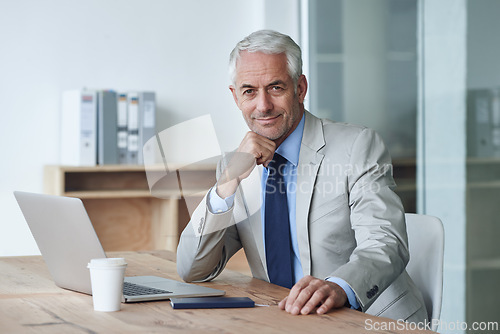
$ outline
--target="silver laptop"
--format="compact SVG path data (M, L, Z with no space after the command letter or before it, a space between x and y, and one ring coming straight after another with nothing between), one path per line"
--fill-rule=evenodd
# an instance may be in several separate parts
M87 265L92 258L106 258L105 253L81 200L75 198L38 194L16 191L14 194L53 279L59 287L84 293L91 294L90 274ZM154 276L138 276L136 277L126 277L124 284L124 302L133 302L169 299L175 297L189 297L216 296L225 295L224 291L176 281Z

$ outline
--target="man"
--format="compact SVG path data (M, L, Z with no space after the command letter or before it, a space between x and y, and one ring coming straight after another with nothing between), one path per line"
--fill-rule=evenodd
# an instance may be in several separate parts
M291 288L289 295L278 304L280 308L292 314L324 313L332 309L347 306L375 315L421 323L427 316L422 297L405 270L409 258L403 208L399 199L391 189L395 185L390 172L391 161L383 143L377 134L367 128L317 119L303 108L308 83L303 73L300 47L289 37L273 31L264 30L253 33L237 44L230 57L231 91L235 101L250 129L234 154L220 162L218 169L218 181L196 209L181 237L177 254L177 266L180 276L187 281L206 281L215 278L223 269L229 258L243 246L254 277Z

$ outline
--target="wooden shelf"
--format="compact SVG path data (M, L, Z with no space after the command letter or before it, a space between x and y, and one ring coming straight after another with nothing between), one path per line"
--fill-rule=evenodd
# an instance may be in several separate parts
M167 176L163 165L148 167L148 173L154 173L159 186L151 193L144 166L125 165L83 166L44 166L44 191L49 194L81 198L84 204L105 251L131 251L167 249L175 252L180 234L189 220L189 212L179 189L179 181L184 185L183 194L191 202L202 199L199 194L204 192L215 183L215 164L184 166L180 173L171 173Z
M83 199L87 199L110 198L142 198L142 197L146 198L151 197L151 193L149 191L141 190L133 190L121 191L117 190L113 191L99 191L70 191L64 192L64 196L75 197Z
M168 199L172 198L181 199L180 192L176 190L166 190L155 192L154 196L153 196L149 190L123 190L125 191L115 190L103 191L97 190L93 191L89 190L90 191L68 191L64 193L64 196L72 197L76 197L82 199L114 198L146 198L153 197L164 199L168 198ZM190 191L189 193L199 193L204 191L207 189L200 189L202 188Z

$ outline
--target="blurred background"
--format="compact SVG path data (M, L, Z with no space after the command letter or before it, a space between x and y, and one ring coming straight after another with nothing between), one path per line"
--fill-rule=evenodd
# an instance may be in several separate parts
M39 252L12 194L14 190L44 192L44 166L60 164L61 93L68 89L109 88L120 90L148 90L156 92L156 128L158 132L171 126L207 114L211 115L221 149L227 151L235 147L247 129L228 89L227 64L229 53L237 42L253 31L264 28L276 29L291 36L303 49L304 71L310 83L306 106L316 116L373 127L382 135L394 160L394 174L406 211L438 216L444 223L446 236L442 321L498 321L500 312L498 283L500 279L500 248L496 245L500 232L500 19L500 0L212 0L164 0L12 1L0 0L0 115L2 119L0 181L0 256L33 255Z

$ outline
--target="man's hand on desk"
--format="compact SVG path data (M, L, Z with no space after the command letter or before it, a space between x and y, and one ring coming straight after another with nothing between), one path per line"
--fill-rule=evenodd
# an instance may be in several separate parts
M249 176L256 165L263 164L265 167L273 158L276 147L276 145L273 141L254 132L250 131L244 137L237 151L232 156L226 168L221 175L217 183L217 194L222 198L226 198L234 194L241 180Z
M283 310L294 315L303 314L308 314L317 306L319 306L316 313L323 314L334 308L339 308L344 306L347 300L347 296L344 290L337 284L323 280L310 276L305 276L294 285L290 291L289 295L282 300L279 304L279 307Z

